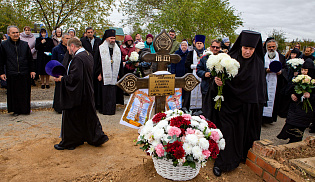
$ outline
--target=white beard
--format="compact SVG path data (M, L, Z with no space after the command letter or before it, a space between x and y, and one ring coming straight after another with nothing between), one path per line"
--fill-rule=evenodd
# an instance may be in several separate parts
M272 59L276 56L276 51L275 53L276 50L272 52L268 51L267 50L268 56L271 60Z

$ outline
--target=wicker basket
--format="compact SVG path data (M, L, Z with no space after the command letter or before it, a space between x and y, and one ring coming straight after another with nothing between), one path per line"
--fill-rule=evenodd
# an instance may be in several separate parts
M197 176L201 167L201 165L200 163L196 163L196 167L194 170L192 167L188 166L180 166L174 167L172 161L164 159L158 159L154 157L151 158L153 158L154 166L158 174L162 176L163 178L170 179L176 181L183 181L192 179Z

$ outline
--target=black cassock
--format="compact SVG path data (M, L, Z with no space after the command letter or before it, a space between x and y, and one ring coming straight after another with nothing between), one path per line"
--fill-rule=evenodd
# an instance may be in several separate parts
M210 86L205 98L203 111L205 116L206 117L216 124L221 131L226 142L225 149L220 152L218 157L215 161L214 167L218 167L223 171L229 171L234 169L238 166L240 162L246 159L248 151L252 146L253 142L260 139L262 116L263 106L266 101L266 83L261 39L259 34L253 36L249 35L249 39L247 38L248 34L243 31L237 40L229 53L231 57L237 60L240 64L239 73L231 81L227 80L223 88L224 101L222 101L222 106L220 111L214 109L214 103L213 99L217 94L217 87L213 78L210 81ZM247 59L243 58L241 52L241 45L249 47L257 47L252 57ZM245 44L249 42L249 45Z
M97 115L94 102L94 95L92 78L93 70L93 58L91 54L86 51L83 51L74 56L72 60L69 64L69 69L67 74L62 78L60 86L61 88L61 106L63 111L62 122L62 140L59 145L66 148L71 147L75 147L82 144L86 142L91 145L98 146L104 143L108 138L102 130L102 127Z

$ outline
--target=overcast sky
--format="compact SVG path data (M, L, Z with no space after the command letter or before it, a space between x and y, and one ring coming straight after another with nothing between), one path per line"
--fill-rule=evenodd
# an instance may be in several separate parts
M275 29L279 31L281 30L285 33L286 41L291 41L296 38L303 39L308 39L315 40L315 21L314 17L315 5L315 0L298 0L300 1L292 0L229 0L231 6L232 6L236 9L237 13L241 13L241 17L244 23L243 27L237 28L236 33L240 33L241 30L248 29L257 31L261 33L264 41L268 36L268 34L271 34L272 30ZM109 19L114 22L116 26L121 26L118 22L123 18L121 14L115 11ZM125 33L129 33L129 28L124 28Z

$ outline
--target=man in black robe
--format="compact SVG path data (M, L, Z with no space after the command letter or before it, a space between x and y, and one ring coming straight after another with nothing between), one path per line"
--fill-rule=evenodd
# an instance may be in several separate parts
M118 86L116 86L118 79L122 78L123 74L123 63L121 60L121 53L120 49L116 43L116 39L115 36L116 32L113 28L105 31L102 42L94 56L95 62L97 62L95 74L98 75L98 80L97 84L99 89L97 98L98 102L97 105L99 112L105 115L114 115L116 110L116 104L117 92ZM119 94L123 97L122 93Z
M285 118L287 114L290 102L290 96L285 94L285 89L287 85L287 81L285 76L286 74L286 62L285 58L281 53L277 51L278 43L273 39L268 38L265 43L267 52L266 51L264 59L265 61L265 66L267 86L268 96L268 100L267 104L264 108L263 115L263 123L269 123L276 122L278 115ZM281 64L281 70L276 73L272 72L269 66L272 61L279 61Z
M229 52L229 55L240 63L240 68L238 73L231 81L227 79L223 89L224 100L222 103L221 110L215 110L213 98L217 95L217 85L221 86L222 82L217 76L212 80L212 84L209 88L205 101L205 108L210 108L203 114L208 118L215 123L222 132L226 142L225 149L219 153L219 155L215 162L213 171L216 176L220 176L222 171L230 171L238 167L239 163L246 160L248 150L252 147L253 142L260 139L262 116L263 107L266 100L266 83L264 65L263 51L261 37L261 33L250 31L242 31L242 32Z
M1 42L0 51L0 76L1 80L7 81L7 104L8 112L14 112L15 117L20 114L29 114L30 112L31 81L31 78L35 79L35 65L32 56L32 54L27 42L20 40L20 36L18 27L14 26L10 26L6 29L9 36L9 40ZM5 75L4 68L4 64L6 67L6 73Z
M73 57L69 64L66 75L54 79L60 82L61 94L61 106L63 111L62 124L62 130L61 134L62 140L59 144L54 145L55 149L60 150L69 149L67 150L72 150L86 142L91 145L97 146L101 145L109 140L102 130L102 127L97 115L94 102L92 76L93 78L93 58L91 54L83 48L79 39L75 38L71 38L68 42L68 48L69 52Z

